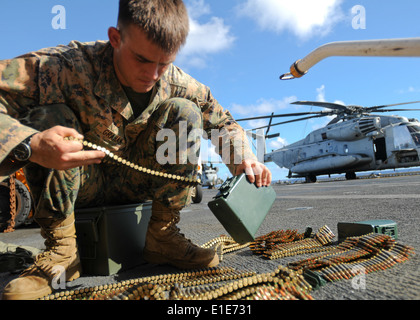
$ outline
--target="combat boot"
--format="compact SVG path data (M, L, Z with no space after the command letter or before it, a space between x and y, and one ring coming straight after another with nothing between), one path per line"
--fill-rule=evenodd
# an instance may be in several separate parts
M41 235L46 239L45 242L46 249L35 258L34 264L27 269L23 271L19 277L11 281L4 289L3 296L3 300L34 300L46 296L52 292L52 283L53 279L64 279L67 281L71 281L80 277L81 271L81 265L76 243L76 235L74 213L63 221L54 222L50 219L36 219L41 227ZM59 273L65 271L65 276Z
M168 264L176 267L180 269L191 269L213 267L219 264L219 260L218 256L214 250L202 248L194 244L182 234L176 225L180 220L180 212L172 210L153 200L152 209L152 215L150 219L146 236L145 247L143 253L143 257L147 262L155 264Z

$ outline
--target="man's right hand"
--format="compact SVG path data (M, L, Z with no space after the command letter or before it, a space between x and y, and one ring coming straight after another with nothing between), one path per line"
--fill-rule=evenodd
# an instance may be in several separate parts
M92 164L99 164L105 156L105 153L101 151L83 151L83 144L77 141L65 140L66 137L72 137L78 139L83 139L83 136L73 129L60 126L57 126L50 129L37 133L32 137L31 142L32 155L29 160L42 166L47 168L59 170L64 170Z

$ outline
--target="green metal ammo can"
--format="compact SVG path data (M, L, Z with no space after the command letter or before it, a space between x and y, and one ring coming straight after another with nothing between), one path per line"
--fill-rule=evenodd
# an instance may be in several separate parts
M275 200L276 194L274 190L271 186L258 188L255 184L250 183L247 179L245 174L233 177L225 181L221 186L218 193L213 200L208 203L208 206L219 221L236 242L241 244L253 241L255 235L271 208Z
M371 220L349 223L342 222L337 224L338 232L339 242L345 241L345 238L353 236L360 236L365 235L371 233L375 233L388 235L393 237L396 241L398 237L398 233L397 222L390 220Z
M76 230L78 247L81 257L82 269L84 274L100 276L108 276L135 267L145 262L142 256L148 224L151 216L151 210L152 202L140 204L106 207L76 210Z

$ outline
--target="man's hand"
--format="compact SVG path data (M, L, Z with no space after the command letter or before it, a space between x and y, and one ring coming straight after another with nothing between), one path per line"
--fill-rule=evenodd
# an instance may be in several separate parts
M270 186L272 179L272 175L270 170L263 164L257 161L253 160L244 160L241 164L237 166L236 170L236 174L246 173L248 179L251 183L255 183L257 187L266 186Z
M63 170L93 164L99 164L105 156L105 153L98 151L83 151L83 146L80 142L68 140L65 140L66 137L71 137L79 139L83 139L83 136L73 129L60 126L57 126L36 134L32 138L31 143L32 155L29 160L42 166L50 169Z

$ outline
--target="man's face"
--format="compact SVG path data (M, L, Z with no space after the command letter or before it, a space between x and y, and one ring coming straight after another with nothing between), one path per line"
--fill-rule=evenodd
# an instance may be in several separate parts
M135 91L141 93L149 92L167 69L169 65L175 61L176 53L168 53L164 51L157 45L150 41L142 30L134 25L129 25L121 31L111 27L108 32L110 42L114 49L114 67L119 81L125 86L131 87Z

